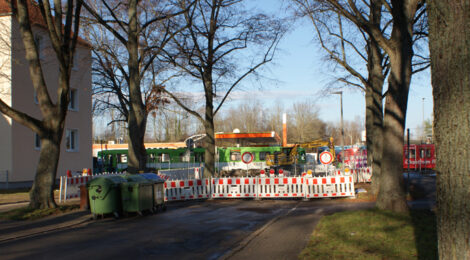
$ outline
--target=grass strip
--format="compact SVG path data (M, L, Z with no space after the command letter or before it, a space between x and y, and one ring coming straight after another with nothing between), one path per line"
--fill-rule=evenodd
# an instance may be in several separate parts
M408 214L401 214L373 209L369 210L342 212L323 217L315 229L307 246L299 255L299 259L437 259L437 246L436 221L434 212L428 210L412 211Z
M61 205L56 208L48 209L33 209L26 206L26 207L17 208L12 210L0 213L0 219L15 220L35 220L43 218L48 216L61 214L65 213L79 209L79 205L75 204L68 205Z

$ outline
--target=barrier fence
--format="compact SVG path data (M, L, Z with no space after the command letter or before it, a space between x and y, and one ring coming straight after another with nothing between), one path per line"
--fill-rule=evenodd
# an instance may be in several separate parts
M95 175L75 176L71 176L73 177L65 176L61 176L60 179L59 198L59 202L66 201L67 199L78 198L80 197L80 186L85 185L86 185L86 183L94 178L107 175L121 175L124 173L104 173Z
M363 168L351 170L351 175L345 175L340 172L330 176L314 177L305 173L300 176L289 177L269 175L269 176L262 174L258 177L231 177L204 179L191 179L177 180L167 179L164 184L165 192L165 201L193 200L197 199L220 198L251 198L255 199L270 198L302 198L306 199L332 197L350 197L355 196L354 183L361 182L370 182L372 173L370 168ZM100 175L80 176L70 177L62 176L60 180L60 193L59 202L66 201L67 199L80 197L80 186L85 184L92 179L104 175L119 175L124 173L105 173Z
M363 182L363 183L367 182L371 182L372 174L372 168L370 167L362 167L364 168L359 168L351 170L353 178L354 178L354 183Z
M353 176L335 176L333 177L257 177L213 178L210 180L170 180L165 183L165 201L171 201L201 199L210 197L214 199L219 198L251 198L255 199L270 198L302 198L306 199L332 197L351 197L355 196Z
M175 169L159 170L157 174L166 180L172 180L193 179L201 179L203 175L203 167L194 167L190 168L180 169Z

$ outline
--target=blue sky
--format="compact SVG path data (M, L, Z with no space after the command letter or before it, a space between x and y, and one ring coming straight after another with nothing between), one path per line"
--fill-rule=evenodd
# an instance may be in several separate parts
M333 95L320 98L318 94L325 86L331 84L335 74L331 66L324 61L323 51L314 39L314 32L310 24L305 21L296 23L281 42L279 47L280 49L273 65L269 66L266 76L276 81L273 88L271 79L263 83L263 89L257 98L273 102L280 100L287 106L297 100L311 100L320 108L320 116L324 121L335 122L340 122L339 95ZM406 125L413 131L418 131L418 127L422 125L423 117L423 97L424 99L424 118L429 119L432 115L432 91L430 81L430 74L429 70L413 76L409 96ZM352 88L343 88L343 101L344 119L353 120L359 116L364 118L365 108L365 102L363 93ZM282 13L285 8L280 6L283 0L258 0L255 2L251 2L263 9L267 8L271 11ZM251 92L244 92L248 96L253 96ZM244 86L249 87L245 81Z

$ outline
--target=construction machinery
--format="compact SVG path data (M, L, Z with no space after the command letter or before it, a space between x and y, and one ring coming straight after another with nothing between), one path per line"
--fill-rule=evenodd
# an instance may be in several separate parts
M334 161L335 155L335 151L334 146L333 137L326 139L319 139L309 142L302 143L298 143L291 147L282 147L281 152L277 152L266 156L266 165L274 167L286 167L291 166L297 163L299 155L299 148L316 148L325 146L329 147L331 153Z

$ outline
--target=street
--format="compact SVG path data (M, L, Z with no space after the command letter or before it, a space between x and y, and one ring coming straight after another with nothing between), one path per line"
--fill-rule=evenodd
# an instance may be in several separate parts
M301 201L297 200L216 200L212 201L196 201L170 204L166 212L142 217L136 216L115 220L111 218L95 221L90 221L80 226L0 243L1 259L55 259L59 258L78 259L209 259L227 258L232 259L255 259L264 256L274 259L295 258L306 243L318 220L324 213L347 209L370 207L372 203L351 203L346 201L330 200Z

